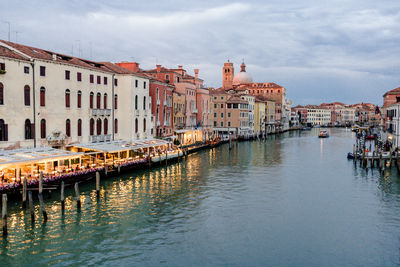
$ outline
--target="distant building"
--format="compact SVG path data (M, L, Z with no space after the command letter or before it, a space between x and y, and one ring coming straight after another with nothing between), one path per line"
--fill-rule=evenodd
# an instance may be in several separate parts
M330 124L331 120L331 113L330 109L321 107L319 106L306 106L307 108L307 124L316 125L327 126Z

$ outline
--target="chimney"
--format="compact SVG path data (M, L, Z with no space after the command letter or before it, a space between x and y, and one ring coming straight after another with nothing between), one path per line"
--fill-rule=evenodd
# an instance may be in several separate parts
M195 77L197 81L198 77L199 69L194 69Z
M159 72L161 71L161 65L156 65L156 69L158 73Z
M117 65L121 67L136 73L137 71L138 73L140 69L139 68L139 63L133 62L120 62L118 63L114 63Z
M182 70L183 68L182 64L181 66L180 64L178 67L179 70Z
M57 59L57 55L56 54L52 54L52 58L55 62Z

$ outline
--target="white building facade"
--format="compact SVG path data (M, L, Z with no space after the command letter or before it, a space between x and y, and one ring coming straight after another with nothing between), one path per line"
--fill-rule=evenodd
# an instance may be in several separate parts
M395 149L400 147L400 105L398 102L387 107L386 112L387 119L386 122L387 136L388 140L392 142L392 148Z
M329 124L331 120L331 111L330 109L318 108L307 108L307 123L311 124L312 125L318 125L325 126L329 125Z
M133 118L125 119L137 115L126 110L127 104L122 102L129 98L125 95L132 90L132 86L127 87L132 80L109 69L103 64L9 42L0 41L0 65L3 70L0 75L0 148L36 147L43 146L64 146L74 143L102 142L118 139L133 139L130 131L124 132L120 126L124 120L133 120ZM149 137L152 126L147 126L145 133L139 137ZM149 94L143 88L140 94ZM143 85L142 78L138 78Z

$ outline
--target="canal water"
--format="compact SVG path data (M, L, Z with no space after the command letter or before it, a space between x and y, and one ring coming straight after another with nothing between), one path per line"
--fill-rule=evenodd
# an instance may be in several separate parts
M352 150L354 134L343 129L329 129L331 136L325 140L317 138L318 128L312 131L294 132L270 137L265 141L242 142L234 145L232 151L227 144L214 149L193 154L181 162L149 171L135 173L102 181L101 199L97 201L93 184L81 185L82 209L78 212L72 197L72 189L65 191L68 196L65 214L61 214L58 191L45 201L50 220L44 224L36 204L36 222L32 226L29 213L20 208L20 203L9 205L9 237L0 241L0 266L44 266L48 265L71 266L97 265L112 266L351 266L397 266L400 262L400 179L395 168L381 176L376 169L367 171L346 158L346 153Z

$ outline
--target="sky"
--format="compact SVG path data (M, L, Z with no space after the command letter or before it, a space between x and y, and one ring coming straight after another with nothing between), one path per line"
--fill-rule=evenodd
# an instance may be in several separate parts
M381 105L383 93L400 86L400 0L302 0L237 1L213 0L192 1L188 0L139 1L113 0L99 0L95 1L75 0L42 1L0 0L0 38L7 41L10 21L11 30L10 39L14 42L97 61L136 61L144 69L155 68L156 63L172 68L182 65L192 75L195 68L199 68L201 77L207 86L216 88L222 86L222 65L229 59L235 65L235 72L239 72L243 59L247 66L246 71L252 75L254 82L274 82L286 88L287 98L292 100L294 105L339 101L346 103L370 102Z

